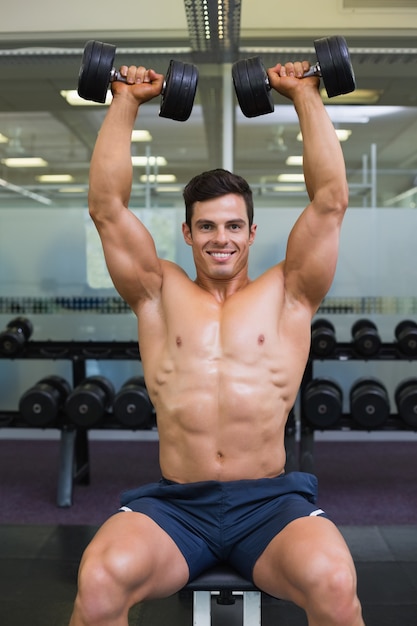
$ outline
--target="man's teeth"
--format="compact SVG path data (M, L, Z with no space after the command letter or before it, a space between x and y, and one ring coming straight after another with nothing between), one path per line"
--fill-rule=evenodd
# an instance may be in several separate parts
M232 254L230 253L224 253L212 252L211 255L220 258L226 258L230 256Z

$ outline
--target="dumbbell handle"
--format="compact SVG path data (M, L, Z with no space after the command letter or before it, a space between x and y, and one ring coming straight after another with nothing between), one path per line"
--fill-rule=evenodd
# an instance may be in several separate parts
M322 77L321 70L319 63L314 64L316 65L311 66L309 70L303 74L302 78L314 76Z
M303 74L304 75L300 78L304 78L313 76L322 77L321 70L319 63L317 62L315 65L311 66L309 70ZM272 88L268 77L267 75L265 81L268 89L271 90Z
M109 77L110 82L114 82L116 81L120 82L127 83L126 77L122 76L119 71L118 71L113 67L110 72L110 79ZM164 95L166 87L166 81L164 80L161 92L161 95Z

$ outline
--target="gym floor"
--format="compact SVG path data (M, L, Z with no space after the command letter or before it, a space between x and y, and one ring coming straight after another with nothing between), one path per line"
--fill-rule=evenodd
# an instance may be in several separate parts
M96 526L64 525L24 525L6 524L0 526L0 623L5 626L67 626L76 589L76 576L79 560L84 548L96 530ZM340 526L350 547L357 567L359 593L367 626L417 626L417 525L397 526ZM187 626L192 624L191 599L177 595L165 600L144 603L132 609L129 622L130 626L163 626ZM307 626L304 612L289 604L263 595L262 604L262 626ZM241 597L237 596L235 606L218 606L213 599L213 626L236 626L241 623Z

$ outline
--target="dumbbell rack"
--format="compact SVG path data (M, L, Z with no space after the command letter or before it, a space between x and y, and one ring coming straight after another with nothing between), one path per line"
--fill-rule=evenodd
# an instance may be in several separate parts
M141 360L137 341L49 341L28 341L20 352L12 357L0 355L1 359L23 359L70 360L72 365L73 386L80 384L86 376L86 362L90 360ZM67 507L72 505L73 484L89 484L90 480L88 429L78 427L63 419L60 423L60 459L57 492L57 506ZM396 361L411 361L416 360L401 353L395 343L383 343L377 354L371 357L365 357L357 353L352 344L338 342L331 354L324 357L310 356L300 388L301 396L306 386L313 378L315 361L346 361L350 360L363 361L377 360ZM315 430L365 430L359 425L355 424L348 414L343 414L337 425L325 428L314 428L305 420L301 401L300 414L301 429L300 433L299 466L302 471L313 471L314 436ZM0 427L28 427L17 411L0 411ZM286 435L290 463L295 470L294 452L295 430L293 414L287 425ZM383 426L371 430L411 430L393 413ZM122 428L107 420L106 427ZM48 426L44 428L55 428L58 426Z
M141 360L137 341L49 341L28 341L19 353L12 357L0 355L0 359L70 360L72 365L72 382L74 388L82 382L86 376L86 362L90 360ZM57 426L48 426L44 428L60 428L60 455L57 491L57 506L62 507L68 507L72 505L73 484L80 484L89 485L90 478L88 429L75 426L62 419ZM17 411L0 411L0 427L28 427ZM110 421L105 427L112 426Z
M301 399L307 386L314 376L314 362L335 361L345 362L350 361L403 361L415 362L417 358L405 355L400 351L396 342L388 343L382 343L377 353L371 356L366 356L359 354L351 342L337 342L331 354L324 356L316 356L312 353L308 361L300 388ZM321 431L352 430L365 432L368 430L353 421L349 413L344 413L336 424L326 427L314 427L306 420L303 408L303 402L300 401L300 429L299 466L302 471L314 472L314 437L315 431ZM386 422L381 426L368 429L374 431L412 431L413 429L401 420L397 414L391 413Z

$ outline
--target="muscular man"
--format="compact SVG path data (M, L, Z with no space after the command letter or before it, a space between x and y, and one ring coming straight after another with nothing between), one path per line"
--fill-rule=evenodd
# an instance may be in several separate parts
M251 190L244 179L220 169L197 176L185 187L186 220L182 228L185 241L192 249L197 274L194 282L174 263L159 259L150 233L128 208L132 177L130 139L139 106L162 92L163 76L142 67L121 67L128 84L113 82L113 99L100 132L92 158L89 200L90 212L101 238L107 265L116 289L137 315L140 350L148 392L156 410L160 444L161 482L124 493L121 510L103 525L85 551L80 567L78 591L70 626L127 626L129 608L145 599L165 597L180 590L190 578L219 560L226 560L270 595L293 601L307 612L309 626L363 626L353 561L340 532L316 504L316 477L300 472L285 474L284 430L289 410L293 406L309 354L311 320L333 280L337 259L340 227L349 200L344 163L339 143L319 94L317 77L299 79L310 66L307 62L294 62L268 69L271 86L292 101L298 114L304 145L304 174L310 201L290 232L285 259L252 282L248 277L249 249L256 237Z

